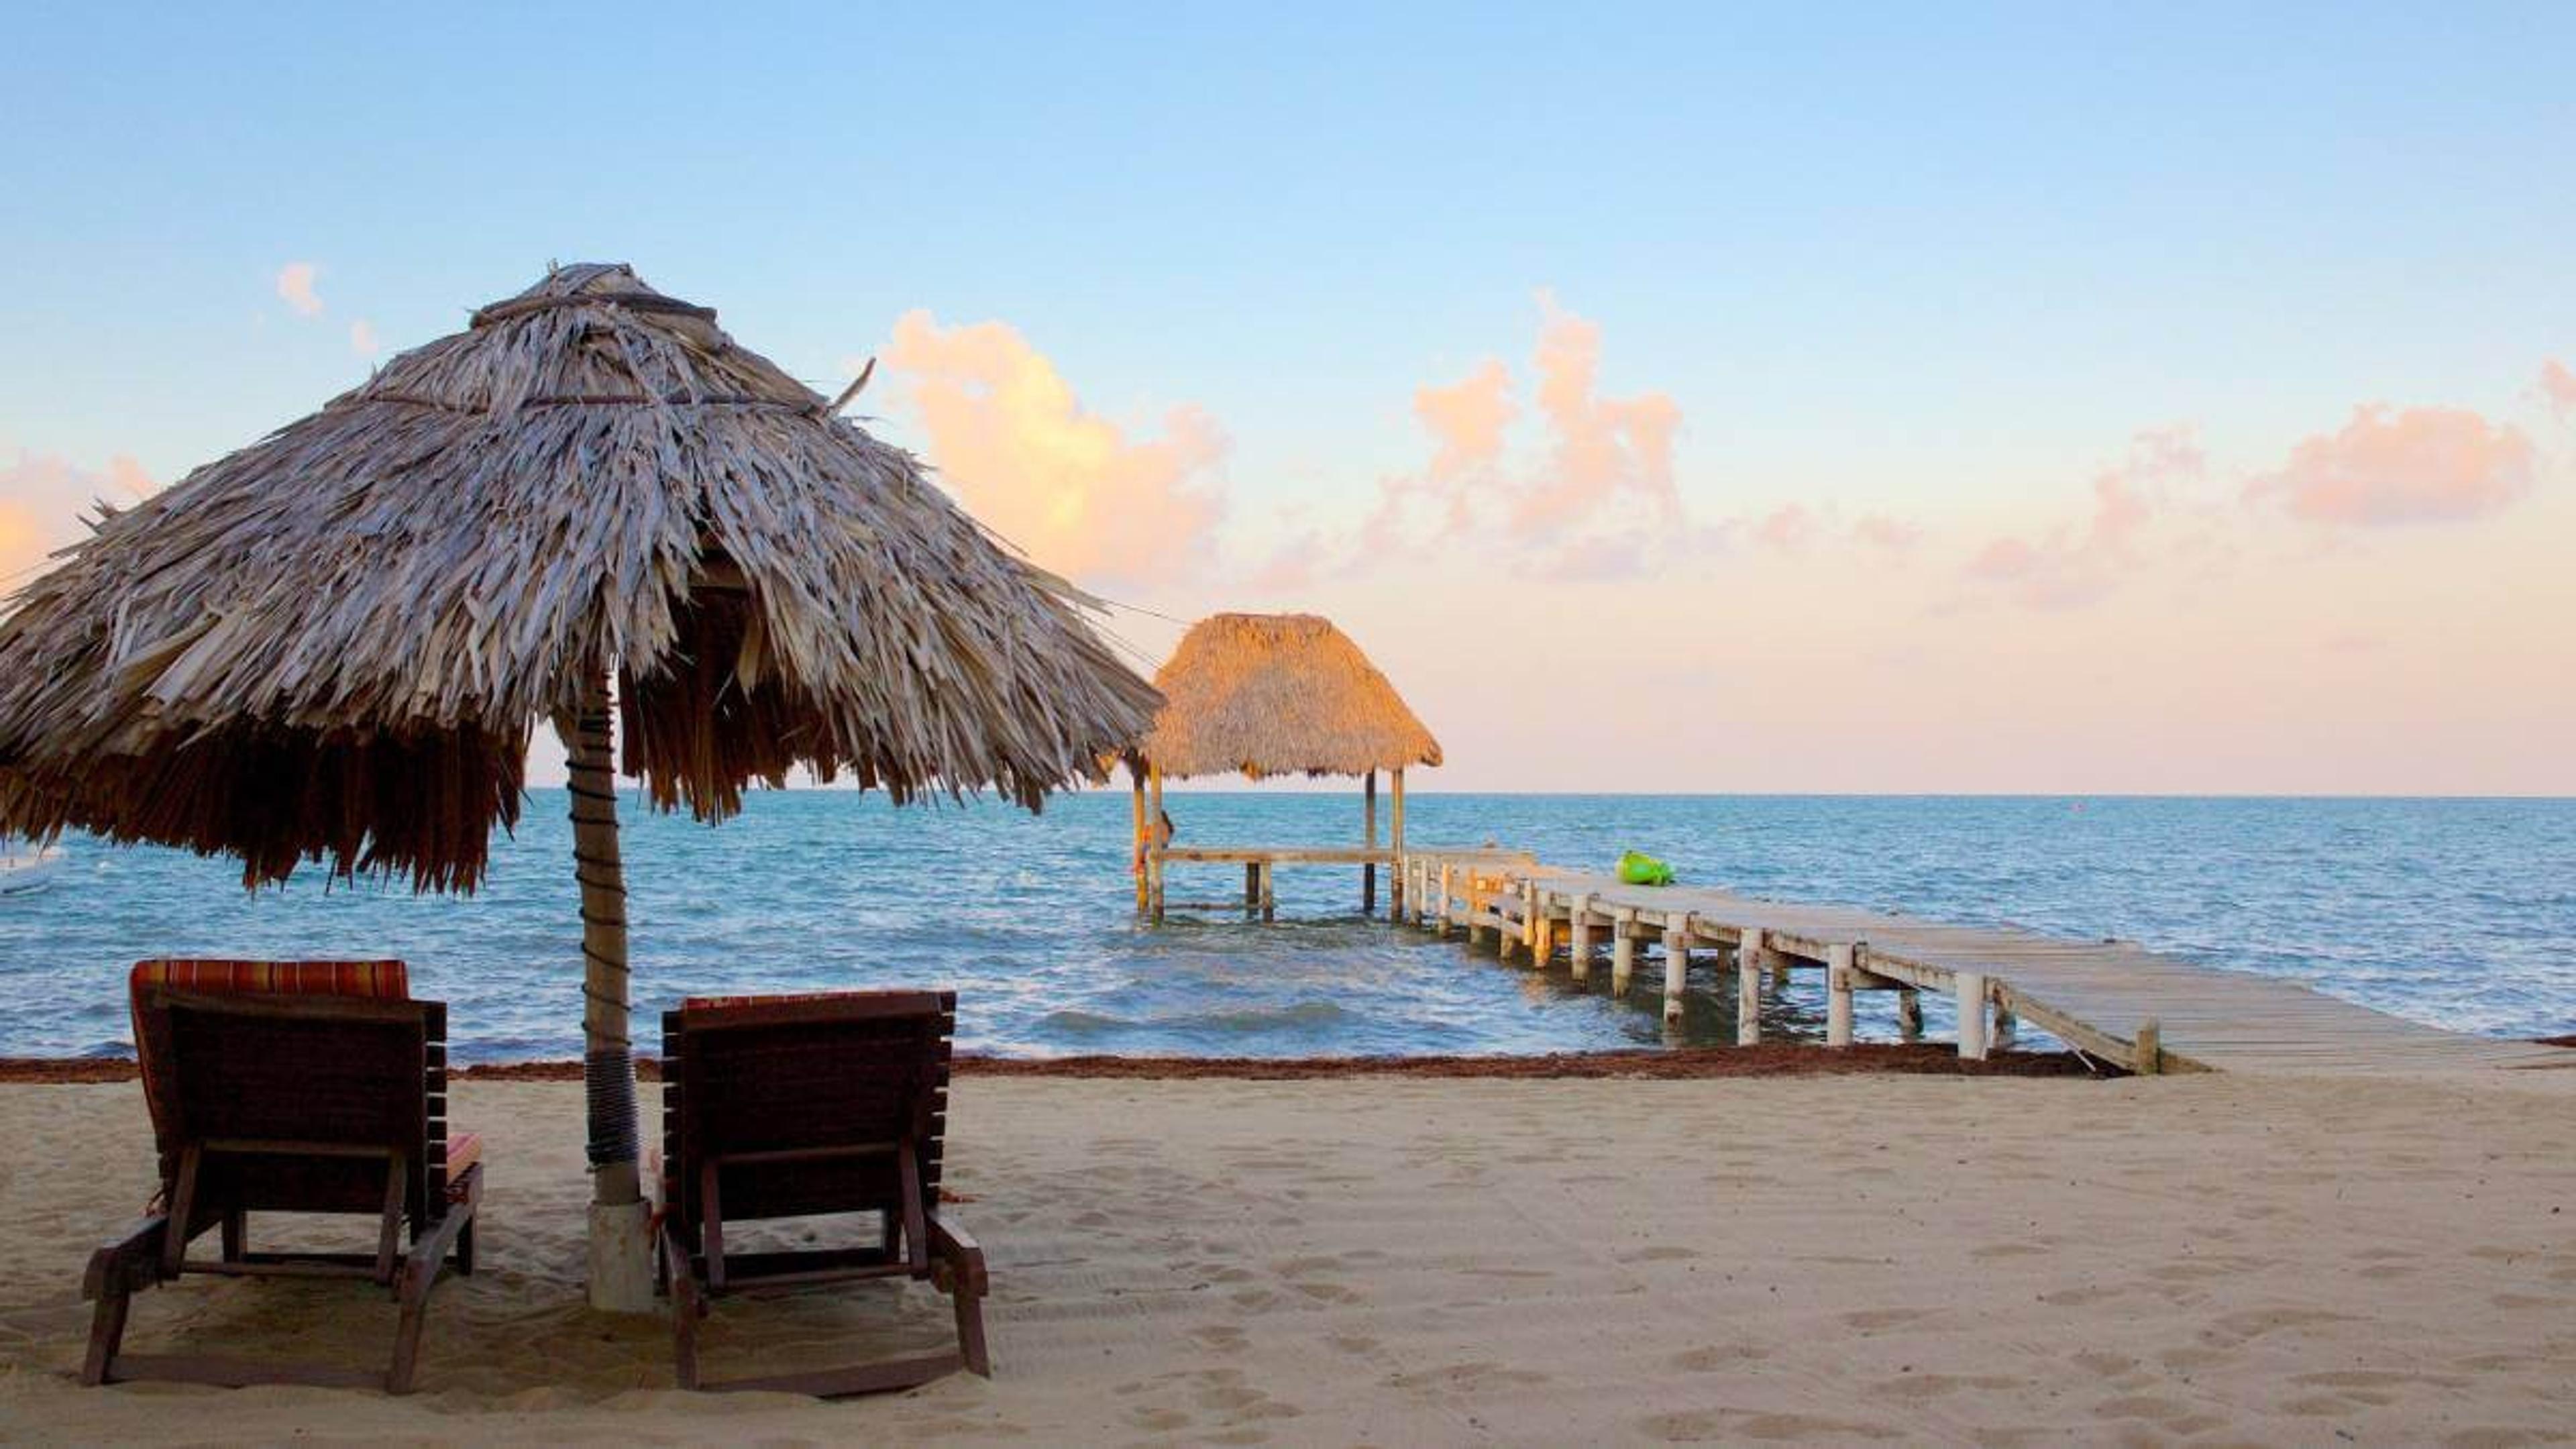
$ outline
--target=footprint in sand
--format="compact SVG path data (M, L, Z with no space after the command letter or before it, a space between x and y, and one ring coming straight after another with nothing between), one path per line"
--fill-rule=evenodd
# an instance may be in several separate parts
M1640 1419L1633 1424L1643 1438L1665 1442L1845 1442L1855 1440L1890 1440L1905 1437L1903 1430L1887 1426L1789 1413L1732 1413L1723 1410L1658 1414Z
M1908 1309L1882 1309L1851 1312L1840 1315L1840 1321L1849 1327L1867 1332L1909 1324L1931 1316L1927 1311Z
M1666 1360L1668 1366L1679 1371L1697 1373L1721 1372L1771 1357L1771 1350L1749 1343L1738 1345L1709 1345L1678 1352Z

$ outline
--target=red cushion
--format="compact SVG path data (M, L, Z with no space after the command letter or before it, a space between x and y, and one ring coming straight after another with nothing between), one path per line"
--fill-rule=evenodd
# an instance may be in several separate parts
M896 993L880 990L849 990L831 992L727 995L685 998L680 1007L685 1011L717 1010L748 1006L773 1005L863 999Z
M482 1150L482 1140L478 1133L450 1131L447 1141L447 1155L446 1174L452 1196L457 1193L456 1185L469 1168L479 1164Z
M161 986L209 994L258 994L321 995L390 1000L408 1000L407 964L399 960L341 961L337 960L287 961L157 959L137 962L130 975L130 994L138 1009L148 989Z

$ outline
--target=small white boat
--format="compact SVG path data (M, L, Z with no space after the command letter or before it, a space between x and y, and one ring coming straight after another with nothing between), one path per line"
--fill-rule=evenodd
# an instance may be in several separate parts
M14 839L0 839L0 897L16 896L41 890L52 884L61 867L63 854L59 847L47 846L39 847L30 842Z

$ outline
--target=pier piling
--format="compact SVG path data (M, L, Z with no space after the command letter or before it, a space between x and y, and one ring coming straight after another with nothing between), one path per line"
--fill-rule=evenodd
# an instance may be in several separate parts
M1736 955L1738 1001L1736 1037L1738 1045L1756 1045L1760 1039L1759 1015L1763 932L1759 928L1748 927L1740 929Z

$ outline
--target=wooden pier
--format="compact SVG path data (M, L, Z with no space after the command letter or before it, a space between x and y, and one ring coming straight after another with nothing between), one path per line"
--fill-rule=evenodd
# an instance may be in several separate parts
M1897 992L1899 1024L1910 1040L1921 1034L1920 993L1932 992L1957 1002L1959 1053L1982 1058L2026 1021L2089 1055L2138 1074L2210 1070L2349 1072L2576 1066L2576 1052L2534 1044L2475 1037L2414 1023L2280 979L2204 967L2118 941L2072 942L2016 929L1947 926L1850 907L1783 903L1703 887L1632 887L1612 877L1551 869L1522 854L1411 852L1398 863L1402 921L1444 933L1455 928L1535 967L1565 954L1575 980L1586 980L1606 945L1614 993L1627 991L1642 947L1660 947L1665 1019L1677 1023L1694 954L1738 972L1738 1041L1758 1042L1760 992L1786 988L1793 968L1825 971L1828 1046L1849 1045L1857 991Z

